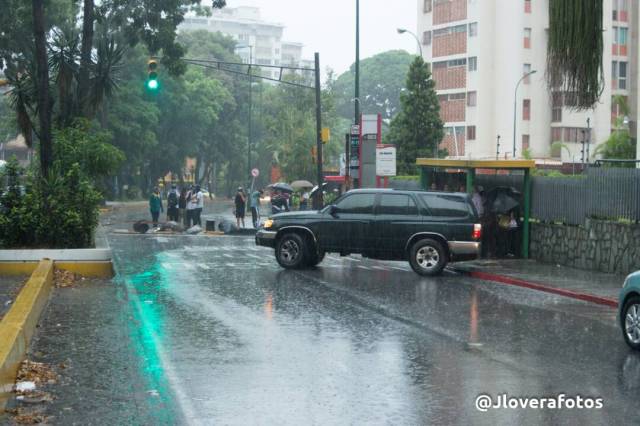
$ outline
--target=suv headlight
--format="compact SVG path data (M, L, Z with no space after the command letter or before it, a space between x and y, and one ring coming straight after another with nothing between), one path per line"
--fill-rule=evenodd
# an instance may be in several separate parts
M266 229L271 228L273 225L274 221L271 219L267 219L264 223L263 227Z

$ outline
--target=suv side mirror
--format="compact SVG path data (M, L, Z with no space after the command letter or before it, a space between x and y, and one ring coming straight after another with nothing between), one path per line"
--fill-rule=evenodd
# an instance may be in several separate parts
M330 206L328 211L331 216L336 217L337 217L338 210L337 206L332 204Z

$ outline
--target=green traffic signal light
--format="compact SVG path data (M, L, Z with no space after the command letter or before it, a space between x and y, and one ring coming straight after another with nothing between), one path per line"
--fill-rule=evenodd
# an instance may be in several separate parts
M156 60L152 58L148 62L148 78L146 84L147 89L152 90L156 90L160 87L157 79L158 77L158 71L157 73L158 64Z

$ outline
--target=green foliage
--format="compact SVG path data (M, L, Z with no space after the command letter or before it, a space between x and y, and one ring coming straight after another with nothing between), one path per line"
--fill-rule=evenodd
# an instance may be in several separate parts
M419 157L433 157L434 148L439 144L443 137L443 124L439 116L439 104L435 90L435 85L428 67L421 57L417 57L411 64L407 78L406 87L400 98L403 110L392 119L389 141L397 146L398 152L397 164L399 173L404 174L416 174L415 160Z
M21 177L24 171L13 161L8 163L5 172L9 183L8 190L0 196L1 211L0 218L0 246L5 248L24 247L75 248L91 247L93 240L93 232L98 222L98 206L101 198L98 192L94 190L89 180L83 176L80 166L75 164L65 171L58 170L49 177L44 179L32 175ZM22 194L20 183L22 178L27 189L26 193Z
M569 92L577 93L578 102L577 109L590 109L597 103L604 87L603 65L603 0L549 0L549 23L547 53L547 74L549 89L560 87Z
M414 56L402 50L393 50L383 52L360 61L360 87L361 99L360 110L368 114L380 113L384 119L390 119L400 110L400 94L405 85L406 78L409 68ZM344 118L353 120L354 108L354 98L355 64L350 69L338 77L330 89L335 94L337 114Z
M92 130L88 121L79 119L73 126L54 132L54 155L58 165L62 171L70 170L74 164L78 164L84 175L95 180L109 175L116 171L124 161L125 157L123 152L109 143L112 135L102 130Z
M618 108L621 114L615 121L614 125L614 129L607 140L596 148L594 155L599 155L604 159L610 159L631 160L636 158L636 145L637 141L631 136L628 125L624 124L624 117L629 115L630 111L625 97L617 94L612 101ZM623 167L635 167L635 164L628 164Z

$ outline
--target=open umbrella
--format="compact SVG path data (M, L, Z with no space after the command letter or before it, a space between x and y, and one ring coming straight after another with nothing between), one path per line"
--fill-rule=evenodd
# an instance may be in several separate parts
M272 184L267 187L274 189L272 190L279 190L279 191L292 193L295 191L294 190L291 185L288 184L283 182L277 182L279 183Z
M497 187L488 191L486 204L490 212L501 214L505 214L514 208L518 207L520 204L519 200L521 195L518 191L513 188L507 187Z
M310 182L306 180L296 180L291 183L291 187L295 190L301 189L312 188L315 186Z
M317 191L318 190L318 186L316 184L311 191L310 194L311 197L313 197ZM322 186L323 188L323 193L328 183L326 182L324 182Z

